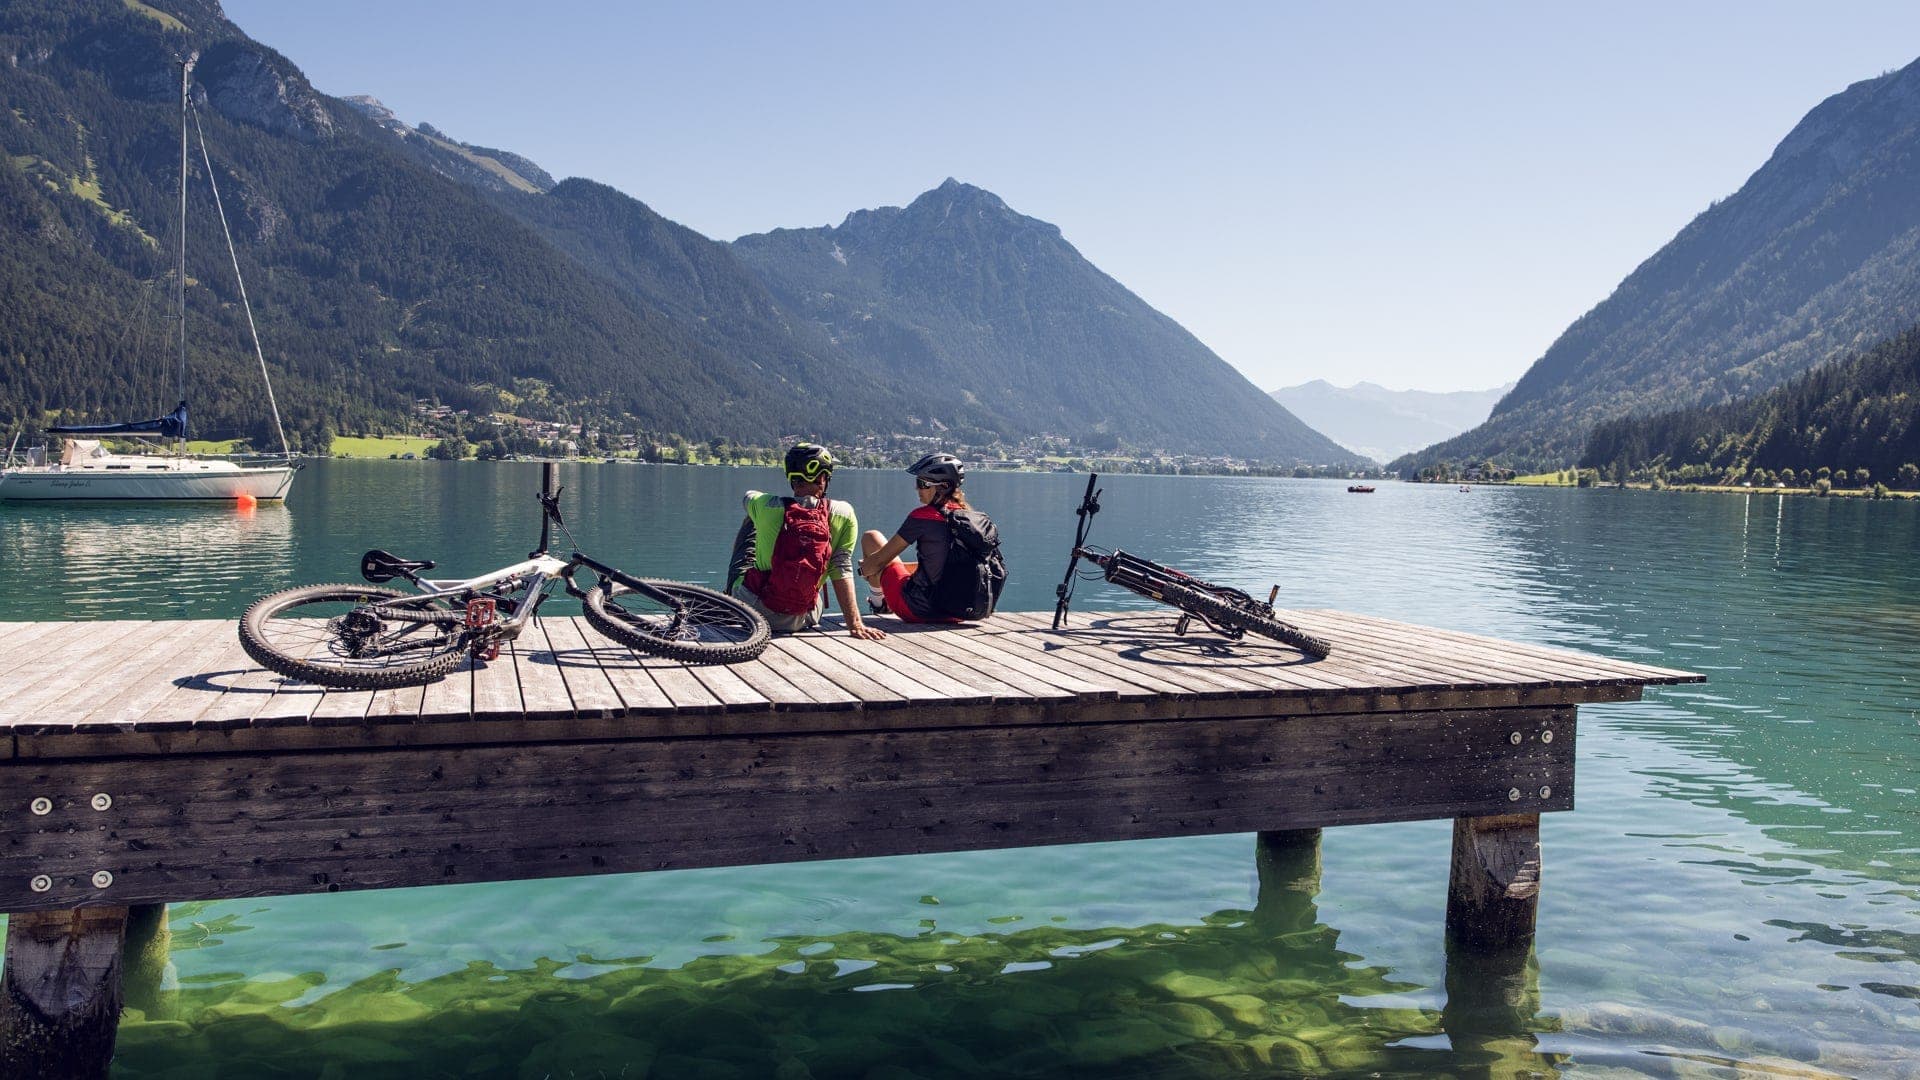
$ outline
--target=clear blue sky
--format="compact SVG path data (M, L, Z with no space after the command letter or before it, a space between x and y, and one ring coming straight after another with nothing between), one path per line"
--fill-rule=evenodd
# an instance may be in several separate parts
M851 209L904 204L950 175L996 192L1018 211L1055 223L1087 258L1188 328L1265 390L1317 378L1434 390L1484 388L1518 377L1559 333L1713 200L1734 193L1799 118L1825 97L1920 56L1920 4L1731 2L1566 4L1476 3L971 3L679 4L225 0L241 28L294 60L325 93L373 93L410 123L429 121L459 140L523 152L551 172L606 182L719 240L782 226L837 224Z

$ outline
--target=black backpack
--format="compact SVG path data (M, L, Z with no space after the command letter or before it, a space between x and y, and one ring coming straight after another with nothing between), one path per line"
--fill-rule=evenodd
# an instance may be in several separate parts
M969 620L983 619L992 614L1006 581L1007 571L996 526L986 515L971 509L944 509L943 514L948 525L951 544L940 577L931 590L932 614L941 617Z

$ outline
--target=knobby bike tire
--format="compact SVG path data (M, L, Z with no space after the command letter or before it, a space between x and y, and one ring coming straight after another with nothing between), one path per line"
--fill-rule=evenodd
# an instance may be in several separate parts
M1325 659L1332 651L1331 645L1278 618L1238 607L1200 590L1180 585L1162 583L1158 585L1164 602L1221 626L1235 627L1282 642L1316 659Z
M348 656L339 643L337 628L329 621L324 627L305 626L297 633L277 633L272 621L303 606L315 606L314 622L323 617L317 605L366 605L406 599L411 595L393 590L353 584L322 584L289 589L260 598L245 611L239 625L239 639L248 656L266 668L291 678L333 688L364 690L389 689L432 681L457 667L467 655L467 635L458 629L464 622L464 614L443 609L419 610L416 625L432 628L438 636L426 643L427 659L384 667ZM283 619L291 632L295 622Z
M584 603L585 618L598 632L630 648L688 664L728 664L753 659L765 650L772 634L766 620L750 606L728 595L699 586L666 580L642 579L645 584L688 606L690 618L674 636L667 610L618 582L607 581L587 591Z

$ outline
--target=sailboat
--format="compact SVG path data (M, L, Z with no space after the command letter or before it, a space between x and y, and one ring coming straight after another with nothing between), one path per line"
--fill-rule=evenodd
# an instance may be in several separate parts
M210 500L249 502L284 501L298 469L287 443L242 280L239 289L283 452L267 460L244 462L186 454L188 411L185 389L187 338L185 293L189 94L189 80L194 57L181 62L181 108L179 209L180 237L175 284L179 329L179 405L168 415L134 422L49 427L49 433L68 436L57 460L48 460L45 446L28 449L17 464L13 445L0 468L0 500ZM171 451L154 454L121 454L108 451L98 437L172 439ZM200 146L238 282L239 266L202 133Z

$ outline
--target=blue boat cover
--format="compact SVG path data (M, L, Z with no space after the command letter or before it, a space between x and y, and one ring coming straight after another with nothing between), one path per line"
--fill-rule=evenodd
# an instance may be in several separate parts
M187 401L181 401L173 412L165 416L142 421L114 424L54 426L47 429L50 433L81 435L124 435L142 437L185 438L187 433Z

